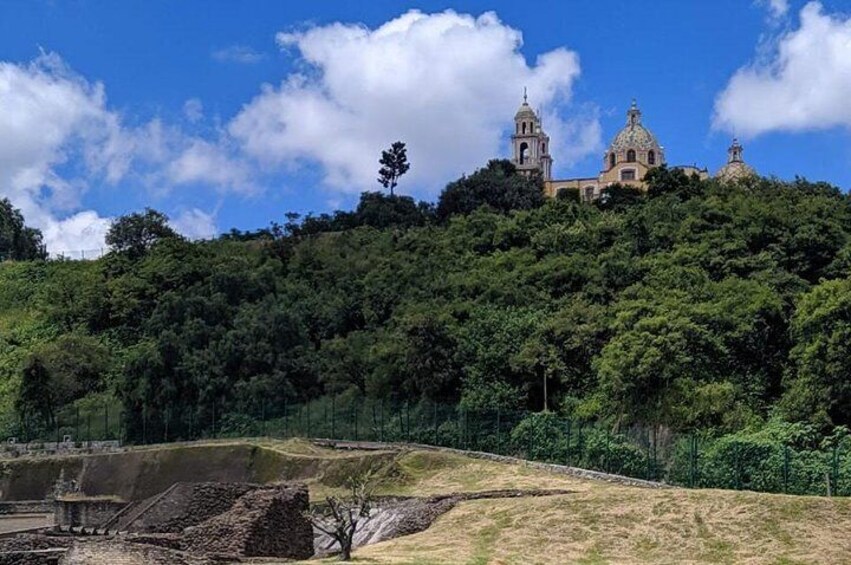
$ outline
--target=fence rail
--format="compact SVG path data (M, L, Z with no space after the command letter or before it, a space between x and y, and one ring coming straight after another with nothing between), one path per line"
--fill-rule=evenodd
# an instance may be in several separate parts
M266 436L278 438L308 437L360 441L407 442L480 451L566 465L695 488L724 488L800 494L851 496L851 437L817 448L751 441L733 436L717 438L703 432L674 433L659 426L635 427L615 433L600 423L559 418L556 414L521 411L469 411L460 406L428 402L390 402L339 395L301 403L271 403L262 399L254 403L222 410L214 405L177 410L153 410L146 406L128 413L114 406L67 409L47 425L20 424L14 443L69 442L84 446L87 442L110 441L143 444L227 437ZM14 451L7 443L6 453Z

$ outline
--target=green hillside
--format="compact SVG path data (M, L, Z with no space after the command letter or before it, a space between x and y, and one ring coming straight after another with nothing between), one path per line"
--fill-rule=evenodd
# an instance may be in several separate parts
M818 183L752 179L728 186L660 168L649 175L647 195L614 185L597 204L579 203L573 193L546 202L535 179L521 177L505 162L496 162L447 186L436 205L366 192L356 211L297 218L252 233L232 232L213 241L189 242L174 234L153 210L121 219L111 233L114 252L94 262L5 261L0 268L0 434L49 439L68 430L115 423L130 442L245 431L258 419L280 417L286 406L332 396L344 406L359 399L457 404L469 411L539 411L546 381L548 406L557 416L596 423L615 433L643 429L700 434L717 464L761 459L765 445L792 448L809 484L823 483L825 475L851 477L847 427L851 416L851 199L837 188ZM851 478L833 489L851 489Z

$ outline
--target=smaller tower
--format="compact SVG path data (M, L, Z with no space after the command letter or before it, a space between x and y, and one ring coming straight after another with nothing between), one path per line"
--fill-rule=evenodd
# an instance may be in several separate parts
M734 138L732 143L728 150L728 162L716 173L715 177L724 182L734 182L757 174L755 170L744 162L743 155L743 146L739 143L738 139Z
M528 103L525 87L523 101L515 116L515 131L512 137L513 156L512 162L522 174L529 175L536 171L540 172L545 182L552 179L552 159L549 153L549 138L543 130L541 121L538 116Z
M743 157L743 147L739 142L737 138L734 138L732 144L728 149L728 163L739 162L744 162Z

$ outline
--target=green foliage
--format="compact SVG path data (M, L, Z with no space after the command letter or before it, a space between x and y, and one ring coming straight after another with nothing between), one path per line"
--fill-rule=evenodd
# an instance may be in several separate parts
M132 260L141 257L158 242L164 239L179 238L178 234L168 225L168 217L162 213L147 207L143 213L132 213L114 220L106 236L106 243L112 250L124 255Z
M379 161L380 165L378 182L385 188L389 188L391 197L400 177L404 175L409 169L410 165L407 159L407 152L405 143L396 140L391 146L389 150L384 150Z
M575 188L563 188L558 190L555 196L557 200L579 203L581 199L579 189Z
M544 203L543 184L540 178L529 178L517 172L513 164L506 160L491 160L486 168L478 170L468 177L464 177L447 185L441 194L437 206L437 217L443 221L455 214L468 214L483 206L488 206L497 211L505 213L515 210L524 210L539 207Z
M644 195L640 189L618 183L615 183L603 189L602 193L599 199L595 201L595 205L601 210L622 211L643 201Z
M512 446L515 452L522 453L529 459L563 464L568 463L574 466L635 477L645 477L652 468L646 453L622 434L615 434L608 430L590 426L581 431L575 421L568 421L551 412L541 412L528 414L512 429L510 437Z
M791 324L791 329L794 345L790 353L793 366L788 375L788 388L784 398L784 406L793 419L806 419L825 425L832 423L851 424L851 279L823 281L801 297Z
M697 465L693 477L688 461L693 455L695 447L691 446L691 438L683 438L676 447L677 451L672 478L680 483L715 488L741 489L796 494L827 494L829 484L831 494L851 495L851 483L837 479L851 474L851 458L847 455L851 446L846 428L837 428L831 436L824 437L814 425L773 420L764 425L750 428L718 438L705 438L697 442Z
M540 179L524 177L507 161L491 161L487 167L447 185L436 207L392 194L364 193L356 210L301 218L288 214L284 223L251 233L233 232L214 241L192 242L174 236L163 215L151 210L119 219L109 237L116 250L101 261L4 263L0 269L0 427L11 433L22 415L44 428L52 416L91 398L115 398L123 406L129 439L247 430L262 412L281 418L282 406L353 395L372 401L459 403L467 413L543 409L546 383L546 407L555 412L539 426L545 436L552 418L588 419L600 423L584 435L581 456L574 445L540 446L542 456L633 470L652 468L623 433L640 426L718 437L760 427L777 413L793 422L810 422L820 434L851 423L849 267L851 258L851 199L824 184L756 179L728 186L661 168L650 174L648 196L614 184L595 205L543 197ZM444 435L469 440L470 430L442 420L435 425ZM735 449L719 443L719 455ZM491 433L481 443L497 444Z
M1 198L0 203L0 260L26 260L43 259L47 257L46 247L43 243L43 237L40 230L26 226L24 218L20 211L12 206L8 198Z
M421 202L418 206L411 197L392 196L386 196L379 192L364 192L355 211L356 224L381 229L393 226L400 227L410 227L421 226L429 221L431 211L429 207Z
M563 462L567 452L566 436L564 432L565 423L553 412L531 413L521 420L511 431L510 440L515 451L523 453L527 459L554 462Z

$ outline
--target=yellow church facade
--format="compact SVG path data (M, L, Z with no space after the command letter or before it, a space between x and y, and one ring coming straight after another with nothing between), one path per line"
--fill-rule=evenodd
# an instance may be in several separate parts
M544 181L546 194L554 198L562 189L578 189L581 200L590 202L600 197L605 187L617 183L646 191L646 185L643 179L650 169L666 164L664 149L659 143L656 137L642 122L642 114L634 100L627 113L626 124L613 139L603 156L602 168L597 176L562 179L552 179L552 167L553 159L549 152L550 141L542 126L539 116L529 105L524 94L524 101L515 116L515 132L512 136L513 162L520 172L525 174L540 173ZM728 152L728 163L715 175L725 180L733 180L756 173L742 159L742 148L735 139ZM709 178L708 170L691 165L679 165L671 167L682 169L687 175L695 174L702 179Z

